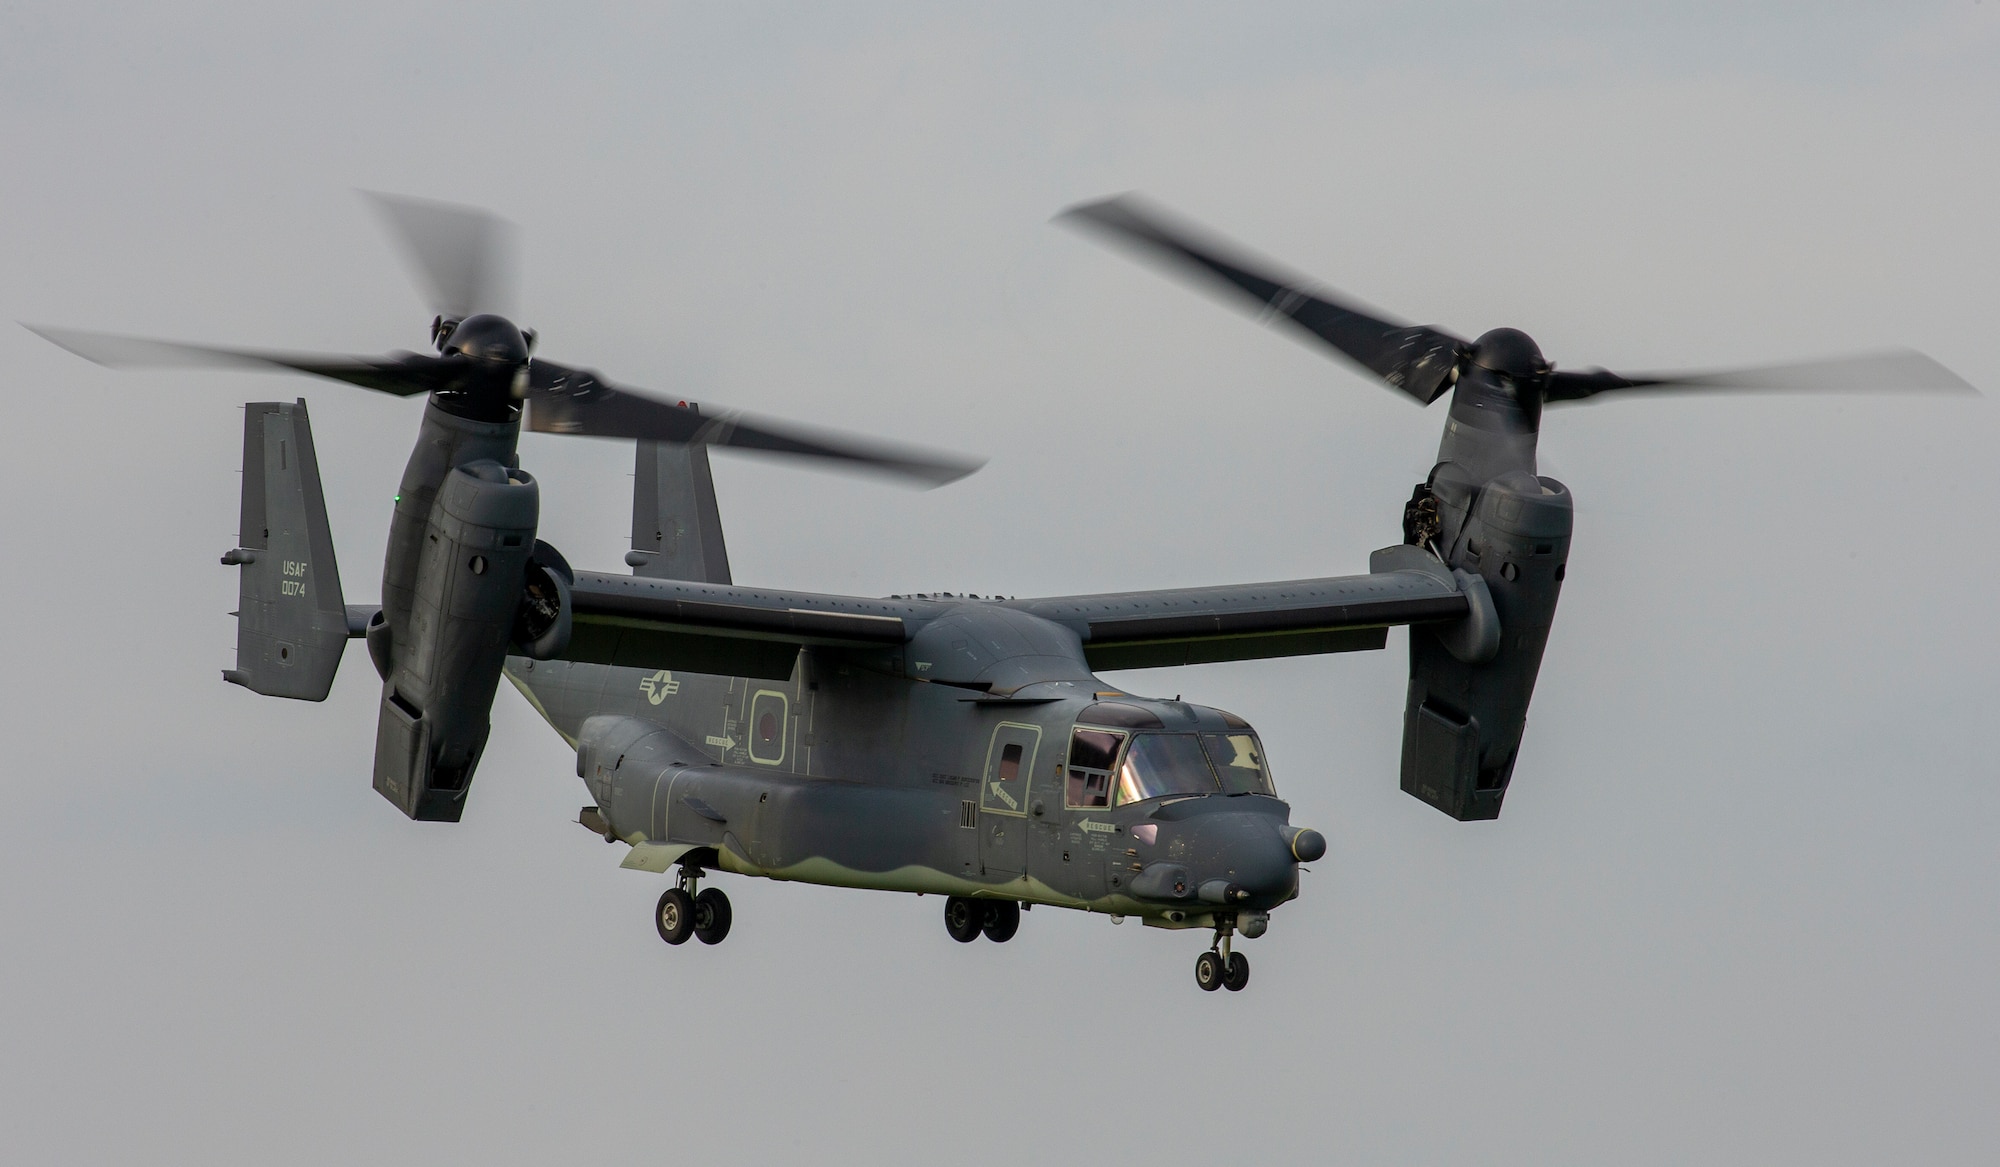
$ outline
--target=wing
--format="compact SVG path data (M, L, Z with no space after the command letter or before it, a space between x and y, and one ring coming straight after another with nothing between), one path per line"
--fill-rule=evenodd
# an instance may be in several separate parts
M858 649L896 649L907 641L915 612L912 606L895 601L725 586L698 582L579 572L570 586L573 624L569 645L559 656L569 661L783 680L791 676L799 649L806 645Z
M1390 625L1458 622L1492 603L1475 584L1470 589L1422 549L1400 546L1375 553L1370 574L1268 583L1006 601L1008 606L1075 631L1091 669L1138 668L1383 648ZM570 583L572 631L559 660L782 680L791 678L799 649L809 647L896 652L927 624L949 614L954 605L925 599L880 599L749 588L690 581L578 572Z
M1093 669L1141 668L1325 653L1382 649L1392 625L1457 621L1468 616L1473 602L1447 569L1416 547L1398 547L1375 553L1370 574L1239 585L1049 598L1015 602L1013 606L1071 628L1082 638L1087 661Z

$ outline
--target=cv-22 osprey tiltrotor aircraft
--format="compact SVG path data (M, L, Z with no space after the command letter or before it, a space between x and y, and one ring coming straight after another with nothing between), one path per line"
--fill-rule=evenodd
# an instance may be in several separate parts
M593 800L579 822L630 849L624 866L677 876L658 901L655 925L667 943L722 941L733 918L724 892L699 884L711 872L945 896L945 927L956 941L1010 939L1026 906L1068 907L1212 934L1195 967L1201 989L1244 988L1250 967L1232 940L1259 936L1327 845L1321 833L1291 823L1252 725L1220 709L1126 693L1098 671L1384 648L1390 626L1410 626L1401 787L1460 821L1496 818L1516 768L1527 710L1569 558L1573 500L1564 485L1536 473L1536 439L1543 405L1644 389L1964 386L1937 364L1911 353L1734 374L1635 376L1553 370L1527 335L1501 328L1468 343L1438 329L1396 325L1288 279L1128 197L1076 208L1068 218L1219 281L1422 403L1452 396L1438 459L1403 513L1404 541L1372 554L1366 574L1229 586L1031 599L946 594L854 597L740 586L731 577L709 469L710 445L809 456L943 483L971 470L967 462L664 402L534 355L534 336L493 312L496 222L474 211L399 200L377 200L432 287L437 355L363 359L206 348L48 329L49 339L103 363L203 363L285 368L430 400L396 500L378 608L344 605L304 400L247 406L239 545L222 559L241 568L237 661L225 678L262 695L323 700L350 638L360 638L382 679L373 787L412 819L455 822L463 815L503 675L572 746ZM639 439L629 575L576 571L538 534L539 486L516 456L521 429Z

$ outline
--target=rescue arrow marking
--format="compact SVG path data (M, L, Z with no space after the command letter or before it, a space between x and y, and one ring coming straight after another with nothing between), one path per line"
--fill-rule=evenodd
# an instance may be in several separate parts
M1075 824L1081 831L1111 834L1115 829L1114 824L1095 822L1084 818Z
M737 743L733 738L708 735L705 740L706 744L719 747L725 750L733 749Z

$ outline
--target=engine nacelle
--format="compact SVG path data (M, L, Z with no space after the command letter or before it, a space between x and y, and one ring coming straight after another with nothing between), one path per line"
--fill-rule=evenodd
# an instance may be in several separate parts
M414 820L457 821L490 727L490 710L521 612L539 513L539 489L530 474L488 459L452 467L438 490L418 558L408 619L382 632L392 665L384 686L379 716L374 774L374 787ZM567 589L561 595L559 623L567 630Z
M1496 818L1516 760L1530 700L1564 576L1573 525L1573 503L1567 488L1553 479L1514 470L1478 485L1454 477L1455 465L1445 463L1430 486L1437 504L1435 542L1446 563L1472 589L1483 584L1498 624L1497 639L1453 625L1410 627L1410 669L1401 770L1402 789L1460 820Z

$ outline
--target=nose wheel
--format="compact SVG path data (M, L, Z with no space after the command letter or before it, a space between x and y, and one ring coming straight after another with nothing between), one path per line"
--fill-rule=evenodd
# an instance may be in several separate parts
M1215 951L1202 952L1197 959L1195 967L1195 976L1198 986L1204 991L1214 991L1222 986L1225 976L1225 964L1223 958Z
M729 934L733 918L730 902L725 893L716 888L696 890L700 870L682 867L676 887L667 890L659 899L655 914L656 927L662 940L670 945L682 945L691 936L708 945L718 944Z
M1247 986L1250 971L1247 956L1232 951L1234 918L1225 918L1217 927L1215 940L1210 950L1201 954L1196 960L1195 977L1199 989L1210 993L1223 987L1231 991L1240 991Z
M1227 957L1223 986L1231 991L1240 991L1247 986L1249 978L1249 963L1246 956L1240 953L1232 953Z

